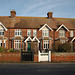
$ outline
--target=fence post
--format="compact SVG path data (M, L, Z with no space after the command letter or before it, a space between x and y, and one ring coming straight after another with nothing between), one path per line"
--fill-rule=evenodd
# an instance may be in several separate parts
M40 62L40 50L37 52L39 52L38 55L38 62Z
M49 62L51 62L51 52L50 50L48 56L49 54L48 58L49 56Z

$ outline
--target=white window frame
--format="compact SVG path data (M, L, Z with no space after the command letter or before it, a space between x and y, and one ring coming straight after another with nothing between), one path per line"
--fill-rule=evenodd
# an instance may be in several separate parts
M21 36L22 34L22 30L20 29L16 29L15 32L15 36Z
M48 49L49 47L49 40L44 40L43 43L43 49Z
M74 31L72 31L74 30L70 31L70 37L73 37L74 35Z
M2 40L0 40L0 47L2 47L1 44L2 44Z
M31 30L27 30L27 36L31 36Z
M4 40L4 45L5 43L4 47L5 49L6 45L6 40Z
M21 47L21 41L19 40L15 40L15 49L20 49Z
M65 30L59 30L59 37L65 37Z
M37 36L37 30L33 30L33 36Z
M43 29L42 32L42 36L45 37L49 37L49 30L47 29Z
M0 34L1 32L0 36L4 36L4 29L0 29Z
M61 40L62 44L66 42L66 40Z

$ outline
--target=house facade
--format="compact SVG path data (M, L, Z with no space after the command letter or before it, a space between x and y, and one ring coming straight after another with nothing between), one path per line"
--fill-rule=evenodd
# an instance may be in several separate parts
M30 17L16 16L16 12L14 10L10 11L11 15L9 16L0 16L0 46L4 47L2 48L6 48L8 49L13 48L15 50L19 50L24 49L25 51L29 51L34 50L36 54L38 51L39 50L52 49L52 46L55 41L58 41L62 43L69 42L70 42L72 46L72 50L75 50L75 19L69 18L57 18L53 17L53 13L52 12L48 12L47 15L47 17Z

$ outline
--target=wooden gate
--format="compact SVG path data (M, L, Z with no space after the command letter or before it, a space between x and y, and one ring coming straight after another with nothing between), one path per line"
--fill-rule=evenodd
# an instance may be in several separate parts
M47 53L40 53L40 50L39 52L39 62L42 61L47 61L51 62L51 51L50 51Z
M30 51L25 51L21 50L21 61L34 61L34 52Z

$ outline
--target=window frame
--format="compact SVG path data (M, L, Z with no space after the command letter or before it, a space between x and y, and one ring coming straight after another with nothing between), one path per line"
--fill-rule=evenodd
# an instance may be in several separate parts
M27 36L31 36L31 30L29 30L31 29L27 30Z
M2 40L0 40L0 47L2 47Z
M59 30L59 37L65 37L65 30Z
M66 40L61 40L62 44L66 43Z
M43 29L42 32L42 36L45 37L49 37L49 30L47 29Z
M22 36L22 30L20 29L15 29L15 36Z
M21 40L15 40L15 49L20 49L21 47Z
M33 30L33 36L37 36L37 30Z
M70 32L70 37L74 37L74 31L72 29Z
M0 36L4 36L4 29L0 29Z
M43 45L43 49L49 49L49 40L44 40Z

